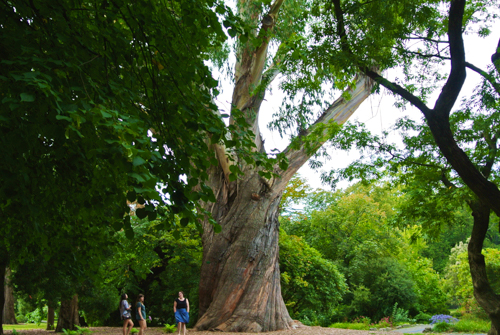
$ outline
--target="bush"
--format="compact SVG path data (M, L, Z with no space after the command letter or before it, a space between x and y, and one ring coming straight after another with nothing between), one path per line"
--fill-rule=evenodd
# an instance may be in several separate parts
M164 332L167 333L173 333L177 331L177 329L175 325L176 324L169 325L171 324L165 324L164 328L163 329Z
M26 316L22 315L17 315L16 318L17 322L20 323L25 323L29 320L28 319Z
M436 323L433 328L433 331L438 332L445 332L449 330L450 330L451 326L449 323L445 322L438 322L440 323Z
M385 328L392 327L393 325L391 320L390 317L385 317L381 319L376 326L378 328Z
M459 320L449 315L440 314L438 315L433 315L430 320L431 322L431 324L443 323L447 323L458 322Z
M398 304L397 301L394 305L391 317L392 317L392 321L395 323L414 322L416 320L409 318L408 313L409 315L409 311L405 310L402 308L397 308Z
M371 319L368 317L362 316L360 316L352 320L352 323L360 323L368 325L372 324L371 323Z
M419 323L426 323L426 324L430 322L431 317L432 316L426 313L421 312L415 316L415 321Z

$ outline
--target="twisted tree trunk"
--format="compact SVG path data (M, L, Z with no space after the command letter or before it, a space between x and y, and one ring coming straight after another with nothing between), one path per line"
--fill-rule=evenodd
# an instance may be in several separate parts
M281 295L278 241L279 230L278 209L281 197L281 190L268 189L256 171L246 170L245 179L231 185L225 184L223 172L219 168L213 174L220 177L213 182L219 191L217 203L213 204L211 212L222 228L222 233L214 234L212 225L205 221L203 240L204 253L202 267L202 279L200 285L200 318L196 326L199 329L213 329L234 332L242 331L258 332L289 328L292 321L289 315Z

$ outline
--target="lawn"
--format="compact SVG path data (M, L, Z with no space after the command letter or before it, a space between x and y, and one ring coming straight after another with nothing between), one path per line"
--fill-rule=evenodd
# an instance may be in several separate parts
M46 323L42 323L38 325L33 323L29 323L27 324L22 324L12 325L4 324L2 325L4 330L10 330L14 329L18 330L29 329L46 329Z

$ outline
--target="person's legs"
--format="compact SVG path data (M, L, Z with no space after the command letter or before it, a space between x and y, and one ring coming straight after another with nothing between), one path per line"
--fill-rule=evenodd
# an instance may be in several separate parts
M147 327L146 325L146 321L144 320L139 320L139 324L140 328L139 333L138 335L144 335L144 333Z
M123 326L123 335L128 335L127 329L128 325L128 321L130 321L126 319L125 321L124 319Z
M132 328L133 328L134 324L132 320L130 319L128 319L127 332L125 335L129 335Z
M177 326L178 330L178 335L181 335L181 332L183 323L182 322L178 322L178 328Z
M186 333L186 323L183 323L183 335L187 334Z

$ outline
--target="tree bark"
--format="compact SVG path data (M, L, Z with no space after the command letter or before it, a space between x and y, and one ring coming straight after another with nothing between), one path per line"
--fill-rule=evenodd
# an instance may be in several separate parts
M248 168L242 180L226 184L222 169L219 167L212 172L212 188L217 191L217 202L213 204L206 204L215 219L222 227L222 231L216 235L212 226L208 221L204 222L203 246L204 250L200 286L200 318L195 326L200 330L209 329L232 332L261 332L289 328L292 322L281 295L278 243L279 228L278 209L281 198L281 190L268 189L256 171Z
M54 330L55 312L54 306L52 301L48 301L48 306L47 321L47 325L46 330Z
M70 330L74 330L77 328L74 326L80 326L79 320L78 305L78 295L75 294L71 300L65 300L61 302L60 310L59 315L57 326L55 332L62 332L63 329Z
M476 201L471 207L473 211L474 222L471 236L468 248L468 255L470 270L474 291L474 296L479 304L487 313L491 321L491 328L487 335L497 335L500 328L500 295L496 294L491 287L487 276L485 259L482 253L483 243L488 229L489 223L490 208L481 201Z
M13 288L10 284L10 272L11 274L10 268L6 268L5 275L5 282L4 287L5 297L4 295L5 300L3 310L3 324L17 324L15 313L15 307L14 309L15 302L13 292Z

